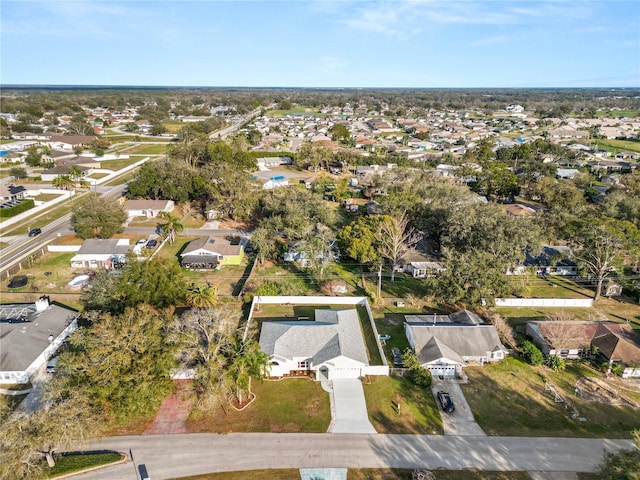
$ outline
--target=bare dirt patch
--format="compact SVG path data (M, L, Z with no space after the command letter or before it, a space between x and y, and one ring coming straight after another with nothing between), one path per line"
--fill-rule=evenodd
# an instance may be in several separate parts
M600 379L593 377L582 377L576 383L576 394L585 401L607 404L614 406L629 406L635 409L640 409L640 405L623 394L620 393L618 389L610 385L606 382Z
M144 434L189 433L186 422L191 410L193 398L189 391L191 382L181 381L176 383L176 390L164 400L152 424L145 430Z

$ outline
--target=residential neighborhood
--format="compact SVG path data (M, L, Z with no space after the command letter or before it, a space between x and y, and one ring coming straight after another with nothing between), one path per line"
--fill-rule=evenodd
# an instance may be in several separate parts
M639 188L640 115L636 96L586 91L585 98L598 115L577 109L561 113L546 94L519 92L519 99L495 90L490 101L478 94L454 108L435 93L427 106L417 92L336 93L256 91L257 106L232 93L202 90L198 103L183 92L168 89L135 104L94 107L91 92L77 106L81 118L72 119L54 106L37 118L21 114L31 92L3 91L2 131L1 311L0 384L9 439L30 420L46 426L50 414L66 416L69 433L51 439L47 450L22 450L15 458L38 456L37 473L83 444L115 446L123 437L165 434L188 435L255 433L383 437L395 433L423 441L517 437L629 441L640 426ZM445 467L436 461L420 464L415 460L402 462L408 476ZM136 452L124 452L123 463L131 468ZM513 467L534 479L533 468ZM43 403L40 392L61 400ZM594 472L599 464L595 459L583 471ZM98 471L119 473L115 464Z

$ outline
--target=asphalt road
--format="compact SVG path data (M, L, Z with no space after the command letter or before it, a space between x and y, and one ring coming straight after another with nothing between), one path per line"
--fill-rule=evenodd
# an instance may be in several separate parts
M136 479L136 466L144 464L153 480L167 479L216 472L278 468L336 468L340 467L361 468L406 468L455 469L476 468L481 470L563 472L592 472L600 462L604 451L616 451L622 448L632 448L633 442L629 440L503 437L341 434L287 434L251 433L247 434L183 434L110 437L92 443L88 448L111 449L128 453L132 451L135 465L129 462L75 477L84 480L97 480Z

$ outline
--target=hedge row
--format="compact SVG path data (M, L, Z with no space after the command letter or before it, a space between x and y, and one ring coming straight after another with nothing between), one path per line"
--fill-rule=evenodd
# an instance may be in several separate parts
M23 199L20 203L12 207L8 208L0 208L0 218L9 218L28 210L35 206L34 199Z

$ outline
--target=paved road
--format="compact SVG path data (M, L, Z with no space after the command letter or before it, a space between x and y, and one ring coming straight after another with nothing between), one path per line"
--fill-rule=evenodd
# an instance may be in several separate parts
M593 471L602 459L604 450L611 451L632 447L632 440L500 437L342 434L287 434L251 433L247 434L185 434L130 436L106 438L91 444L89 448L110 449L126 452L132 449L135 465L145 464L152 479L156 480L224 471L278 468L319 468L340 467L363 468L439 468L454 469L477 468L483 470L504 470L576 472ZM117 480L136 479L134 465L130 462L75 477L84 480Z

